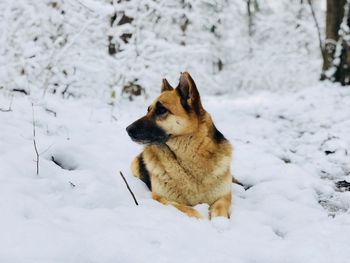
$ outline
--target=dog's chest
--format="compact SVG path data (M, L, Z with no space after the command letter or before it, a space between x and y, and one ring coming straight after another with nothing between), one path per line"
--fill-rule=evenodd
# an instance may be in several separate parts
M157 178L158 180L157 187L154 188L154 191L170 200L189 205L194 205L202 203L206 203L211 204L219 198L225 194L231 192L231 182L226 178L230 178L229 173L222 174L222 176L216 178L210 174L206 174L204 179L202 175L201 177L194 181L189 183L188 181L176 178L168 173L164 173L162 176Z
M229 168L230 164L230 157L221 156L223 157L213 156L209 159L198 156L185 156L183 159L177 158L172 154L164 154L164 151L162 155L158 155L158 158L152 158L153 163L149 162L149 168L151 169L152 179L152 190L170 200L190 205L195 205L201 203L212 203L225 194L230 192L231 188L231 184Z

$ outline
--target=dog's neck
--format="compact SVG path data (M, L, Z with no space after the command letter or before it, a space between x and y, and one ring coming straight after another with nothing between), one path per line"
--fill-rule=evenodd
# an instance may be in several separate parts
M199 123L197 131L193 133L175 137L170 139L166 144L176 157L178 159L185 162L194 162L200 158L204 158L208 159L214 154L216 146L211 136L213 124L210 115L206 114L207 115L203 117L207 120Z

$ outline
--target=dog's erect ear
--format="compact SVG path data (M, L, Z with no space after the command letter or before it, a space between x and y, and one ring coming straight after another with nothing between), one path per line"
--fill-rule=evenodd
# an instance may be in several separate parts
M161 92L168 91L174 90L173 89L173 88L168 82L165 78L164 80L163 78L161 88Z
M200 98L200 96L194 81L188 72L183 72L185 73L181 73L180 80L176 90L180 96L182 105L186 111L190 111L192 107L193 108L195 112L199 115L203 113L203 110Z

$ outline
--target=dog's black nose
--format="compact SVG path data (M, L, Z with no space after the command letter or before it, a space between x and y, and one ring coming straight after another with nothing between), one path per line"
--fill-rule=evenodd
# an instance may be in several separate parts
M127 132L129 136L131 136L133 132L134 128L133 130L133 125L129 125L126 129Z
M132 140L136 140L139 139L140 135L139 127L133 123L134 124L129 125L126 129L126 130L128 134Z

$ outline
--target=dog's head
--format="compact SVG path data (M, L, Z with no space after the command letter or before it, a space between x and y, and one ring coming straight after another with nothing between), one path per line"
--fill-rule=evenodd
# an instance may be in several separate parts
M189 134L194 132L198 129L200 118L205 112L202 106L199 93L195 84L195 83L189 73L186 72L181 74L179 84L175 89L168 83L166 79L163 79L160 96L148 107L147 114L130 125L126 129L133 141L144 144L161 144L173 137Z

